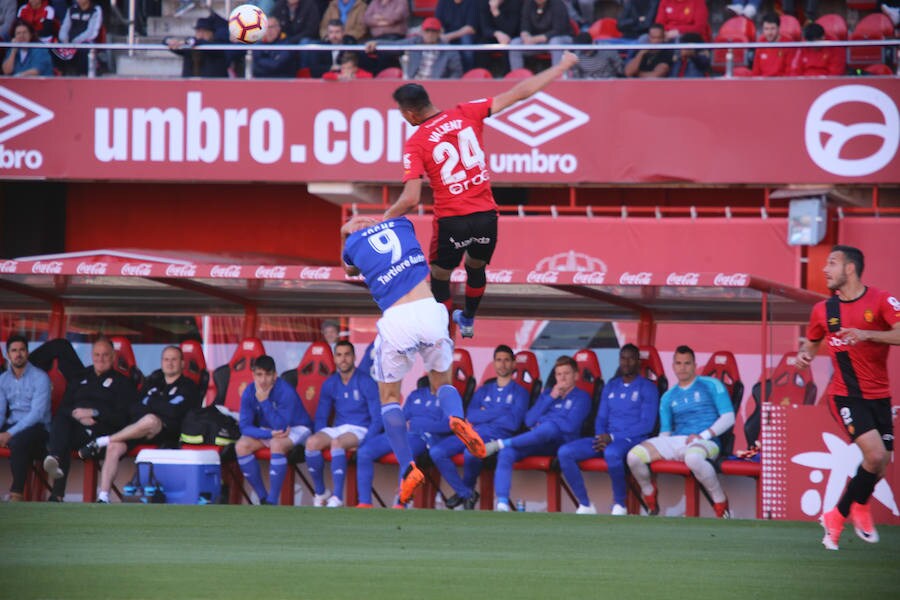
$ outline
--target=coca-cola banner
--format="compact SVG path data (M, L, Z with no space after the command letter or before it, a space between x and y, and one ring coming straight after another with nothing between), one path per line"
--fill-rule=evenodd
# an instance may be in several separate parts
M637 182L776 183L900 182L900 120L896 99L900 97L900 79L870 78L853 84L844 79L727 80L555 82L544 91L490 119L485 130L486 161L493 180L506 183L633 183ZM387 182L400 179L403 139L412 132L390 99L397 81L148 81L68 79L50 80L3 79L0 87L0 177L84 180L153 180L306 182L327 181ZM428 88L438 107L496 94L510 87L509 81L429 81Z

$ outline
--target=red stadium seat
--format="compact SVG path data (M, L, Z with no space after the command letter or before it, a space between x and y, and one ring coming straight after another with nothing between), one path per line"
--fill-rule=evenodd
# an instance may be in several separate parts
M668 388L668 381L660 358L657 350L652 346L639 346L640 358L640 375L656 383L658 389L661 396Z
M782 14L780 17L779 36L782 41L802 41L802 26L796 17L788 14Z
M737 66L733 68L733 77L753 77L752 70L744 66Z
M533 75L532 71L526 68L518 68L510 71L502 78L505 80L509 80L524 79L532 76Z
M602 372L596 355L594 351L590 349L582 349L575 353L573 358L578 366L578 372L579 378L576 385L590 395L592 399L597 398L602 390L603 382Z
M599 19L592 24L588 31L593 41L599 40L621 38L622 34L618 29L616 19L609 17Z
M376 76L377 79L403 79L403 74L402 70L398 67L388 67L379 72Z
M240 397L247 385L253 381L252 370L252 364L255 359L265 354L265 350L262 341L257 338L245 338L238 345L232 358L228 363L217 368L213 374L213 380L216 386L216 394L215 403L235 412L240 412Z
M127 338L120 336L112 336L110 340L116 353L114 365L114 369L132 380L138 389L143 384L144 374L137 368L135 356L130 342Z
M183 354L184 366L184 375L193 381L198 386L202 399L206 396L209 387L210 375L207 366L201 343L194 340L187 340L181 343L180 347Z
M794 404L799 405L810 405L816 403L817 388L812 378L812 372L808 369L799 369L796 365L796 354L790 352L785 354L770 375L772 382L772 387L769 401L775 404L786 406Z
M515 370L512 378L529 392L530 404L533 404L541 392L542 383L537 359L533 352L527 351L519 351L515 357Z
M482 68L473 68L466 72L462 75L461 79L493 79L491 72L486 69Z
M458 348L454 350L451 378L454 386L462 397L463 405L467 406L474 392L475 386L474 370L470 353L464 349Z
M437 4L437 0L413 0L412 5L412 14L416 17L425 18L434 16L434 14Z
M894 38L894 26L888 17L881 13L874 13L866 16L859 21L850 37L850 40L885 40ZM886 52L891 50L885 47L854 47L848 49L848 64L853 68L864 68L871 65L880 65L884 63L886 58ZM881 74L891 75L890 71Z
M744 43L755 41L756 36L755 26L751 20L742 16L735 16L725 22L720 29L714 40L717 43L733 42ZM712 62L712 69L720 74L726 71L728 49L717 49L713 51ZM747 50L739 49L733 49L733 65L745 65L747 58Z
M841 15L835 14L827 14L818 18L816 22L824 28L827 40L830 35L835 40L848 40L848 27L845 19Z
M867 66L863 69L867 74L877 76L893 76L894 74L893 70L888 65L882 64L872 64Z
M321 389L325 381L336 370L332 351L328 343L319 341L312 344L307 349L296 368L282 373L281 377L296 389L310 418L314 420L320 397Z
M846 5L848 9L859 11L869 11L874 10L878 7L877 3L873 0L847 0Z

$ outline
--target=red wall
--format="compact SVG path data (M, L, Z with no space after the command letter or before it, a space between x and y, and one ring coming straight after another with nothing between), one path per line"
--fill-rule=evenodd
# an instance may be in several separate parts
M282 255L317 264L335 264L339 260L340 242L338 231L340 224L340 208L308 194L304 185L147 184L70 183L68 187L66 230L66 252L109 248L129 248L179 250L218 253L246 253Z

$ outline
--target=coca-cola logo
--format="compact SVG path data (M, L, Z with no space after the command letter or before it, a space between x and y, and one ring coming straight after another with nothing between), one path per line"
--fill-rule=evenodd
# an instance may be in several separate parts
M214 265L210 271L210 277L215 278L239 278L241 275L241 265Z
M450 281L453 283L464 283L467 278L465 271L462 269L456 269L452 271Z
M699 279L699 273L689 272L681 274L674 272L668 274L666 281L666 285L677 286L694 286L698 285Z
M513 270L497 270L495 271L487 271L486 275L487 277L487 281L491 283L510 283L512 280Z
M332 268L330 267L302 267L300 275L300 279L317 280L327 280L331 278Z
M624 272L619 279L619 284L624 285L650 285L652 278L652 274L648 272L642 272L634 273Z
M286 267L282 266L273 266L269 267L261 266L255 270L255 277L258 279L284 279L286 275Z
M729 286L742 287L747 285L749 281L749 276L745 273L735 273L731 274L717 273L714 279L714 285L719 286Z
M196 266L192 264L168 264L166 270L166 277L196 277Z
M80 275L106 275L107 271L108 263L102 262L91 263L81 262L76 266L76 273Z
M32 273L51 274L61 274L63 263L59 261L53 261L45 262L37 261L32 267Z
M0 273L16 273L17 271L18 262L14 260L8 260L6 261L0 262Z
M121 267L120 272L122 276L134 276L147 277L151 275L152 267L151 263L141 263L133 264L127 263Z
M573 277L573 281L575 284L600 285L604 283L606 272L590 271L591 272L582 271L577 271Z
M559 275L559 271L546 271L542 272L536 271L530 271L528 274L526 279L528 283L553 284L557 283Z

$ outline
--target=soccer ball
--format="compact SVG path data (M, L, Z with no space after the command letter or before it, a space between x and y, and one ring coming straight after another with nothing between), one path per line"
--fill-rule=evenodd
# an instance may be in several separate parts
M259 7L248 4L242 4L233 9L229 16L228 22L230 35L233 40L244 43L255 43L261 40L267 28L267 18L265 14Z

